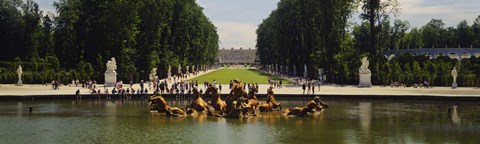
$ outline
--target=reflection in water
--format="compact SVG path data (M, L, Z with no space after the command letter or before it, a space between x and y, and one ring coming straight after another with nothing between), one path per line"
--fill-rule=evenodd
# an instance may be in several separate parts
M117 105L113 102L115 101L109 101L105 102L105 104L106 124L105 128L106 130L106 134L108 138L113 138L115 137L115 133L117 124L116 122L117 120L116 116L117 112Z
M17 117L22 117L23 111L24 107L23 109L23 105L22 102L18 102L17 107Z
M458 116L457 107L458 106L454 105L452 107L447 110L449 110L449 114L453 125L459 125L460 123L460 117Z
M177 117L168 117L163 113L150 113L148 107L148 103L142 100L84 100L80 101L70 100L46 100L42 101L0 101L0 143L478 143L480 139L480 122L479 118L480 108L480 102L460 103L460 112L456 106L451 107L447 117L445 111L446 102L386 101L373 101L363 100L363 102L344 100L328 100L330 104L334 104L335 106L320 113L316 113L307 117L288 117L279 112L261 112L259 116L236 119L230 119L215 117L208 117L204 114L191 116ZM285 100L281 102L285 109L302 105L303 101L299 100ZM183 107L190 102L184 100L172 100L172 106ZM29 106L34 107L34 112L27 115Z
M372 116L372 103L370 102L359 102L359 112L360 124L363 131L367 133L370 132L370 127Z

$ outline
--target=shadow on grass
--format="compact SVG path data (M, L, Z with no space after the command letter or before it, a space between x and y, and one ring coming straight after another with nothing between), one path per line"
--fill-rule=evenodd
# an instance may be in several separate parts
M263 76L272 76L272 75L265 73L256 69L249 69L247 70Z
M288 81L279 77L275 76L269 74L256 69L248 69L248 71L253 72L257 74L262 76L271 77L273 81L274 80L279 80Z

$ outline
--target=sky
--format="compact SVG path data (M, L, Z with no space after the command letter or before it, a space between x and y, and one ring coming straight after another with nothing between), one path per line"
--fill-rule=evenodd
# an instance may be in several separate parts
M276 9L276 4L281 0L197 0L197 3L204 8L205 15L210 18L210 19L217 28L220 39L220 48L255 48L256 40L256 35L255 31L260 23L270 14L272 10ZM466 19L470 26L473 22L473 21L480 13L480 0L398 0L400 4L401 12L397 19L405 20L409 21L411 27L420 27L426 24L433 18L438 19L442 19L446 27L453 26L455 27L461 21ZM44 11L55 11L52 5L54 0L35 0ZM358 21L358 15L354 15L352 19L354 21Z

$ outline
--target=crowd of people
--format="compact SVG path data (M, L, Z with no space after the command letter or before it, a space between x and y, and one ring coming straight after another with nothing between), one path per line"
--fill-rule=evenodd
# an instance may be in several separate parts
M129 86L124 86L124 82L120 80L115 83L114 87L109 90L104 84L103 88L97 87L97 80L72 80L70 86L74 86L78 87L80 84L83 89L88 89L91 94L111 94L122 95L145 94L152 94L156 93L165 94L192 94L193 88L197 88L201 94L210 85L217 88L219 92L222 92L222 85L217 83L215 79L211 81L203 81L203 87L199 86L198 80L194 81L184 81L184 79L188 78L187 75L176 75L163 80L156 78L148 81L140 80L138 84L139 88L138 87L134 88L134 82L130 80ZM306 80L302 85L303 94L315 94L315 86L320 92L320 83L310 80ZM282 88L283 84L282 80L275 80L271 77L267 80L271 87L276 88ZM258 83L248 83L248 82L243 85L243 90L248 91L253 87L258 88L259 87ZM60 81L52 81L52 85L53 89L57 89L60 84ZM228 89L231 90L235 80L230 80ZM198 72L192 72L193 75L198 75Z
M152 79L148 81L141 80L138 84L140 88L134 89L134 82L130 81L130 87L125 87L122 80L117 81L110 91L105 84L102 89L97 87L97 82L94 80L72 80L71 86L78 87L80 83L83 89L88 89L91 94L108 94L121 95L144 94L152 94L156 92L160 93L179 94L191 94L193 86L198 88L198 81L182 81L188 78L189 74L194 76L198 75L200 71L193 71L188 74L183 74L175 75L166 79L162 81L157 78ZM55 85L56 81L51 83L53 87L54 85L54 89L58 89L58 86ZM209 82L204 82L205 88L208 84L212 84ZM216 81L214 80L213 84L216 86ZM218 89L219 87L221 91L221 85L218 85ZM79 95L80 89L76 91ZM170 84L167 82L169 81L173 82ZM206 73L206 70L202 71Z
M320 88L321 86L319 82L316 83L310 80L307 80L306 82L302 84L303 95L304 94L308 94L306 95L310 94L314 95L315 93L315 88L317 84L318 87L318 91L320 91Z

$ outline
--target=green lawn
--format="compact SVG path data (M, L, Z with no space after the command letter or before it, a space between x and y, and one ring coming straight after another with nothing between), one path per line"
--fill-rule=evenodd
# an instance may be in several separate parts
M238 78L239 79L243 82L248 83L268 84L268 80L270 76L274 80L280 80L280 78L267 74L255 69L232 69L227 68L223 69L217 70L216 71L188 80L198 80L199 83L203 83L205 81L213 82L214 79L218 82L216 83L225 84L229 84L230 80ZM282 83L285 84L289 84L291 83L287 81L282 79Z

